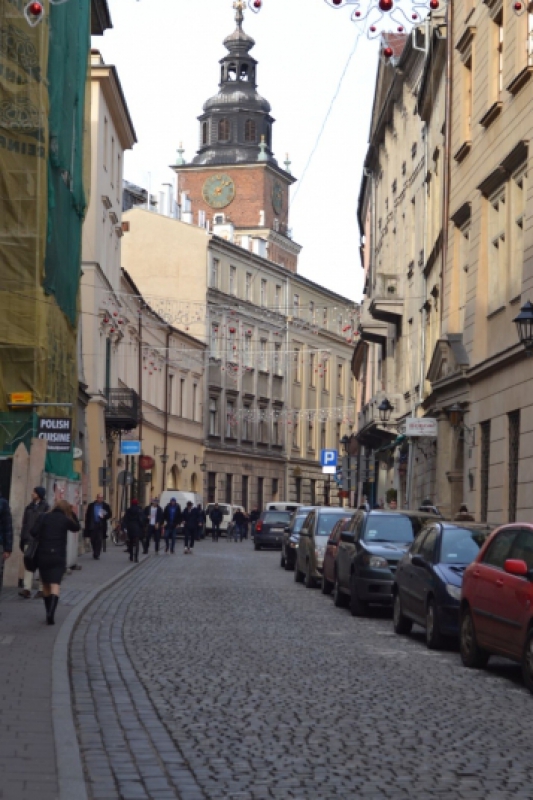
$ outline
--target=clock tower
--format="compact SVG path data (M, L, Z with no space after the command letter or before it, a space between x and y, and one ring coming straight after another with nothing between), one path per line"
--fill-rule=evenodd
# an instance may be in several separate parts
M255 44L254 40L242 30L244 0L235 0L236 30L223 41L228 53L220 61L220 76L219 91L205 103L200 118L200 146L191 163L179 162L172 167L178 175L178 190L182 198L186 196L194 225L208 223L211 228L221 222L232 224L237 241L259 238L268 241L268 258L296 272L299 246L292 241L289 225L289 188L296 181L287 169L280 168L272 150L272 127L274 122L270 105L257 91L257 61L249 54Z

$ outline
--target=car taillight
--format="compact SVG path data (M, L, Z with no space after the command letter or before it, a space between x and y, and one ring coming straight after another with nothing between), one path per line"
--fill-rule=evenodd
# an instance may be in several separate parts
M259 532L262 530L263 525L262 521L258 521L256 525L256 531Z

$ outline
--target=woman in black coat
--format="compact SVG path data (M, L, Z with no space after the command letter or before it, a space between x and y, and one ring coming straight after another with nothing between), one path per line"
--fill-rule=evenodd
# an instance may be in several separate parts
M138 504L138 499L132 499L130 507L126 511L121 522L121 527L126 530L128 545L128 549L130 557L130 561L138 562L139 548L139 541L143 536L145 521L144 514Z
M80 525L76 515L68 502L60 499L55 505L52 510L39 518L32 529L31 536L38 538L38 566L43 588L43 594L46 611L47 624L51 625L55 624L55 613L59 599L61 581L67 566L67 534L69 530L75 532L80 530Z

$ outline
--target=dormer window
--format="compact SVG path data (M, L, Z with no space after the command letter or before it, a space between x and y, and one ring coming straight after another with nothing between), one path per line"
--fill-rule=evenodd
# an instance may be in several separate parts
M230 138L230 124L228 119L221 119L218 124L218 140L222 142L227 142Z
M245 123L245 142L255 142L257 137L256 127L256 123L253 119L248 119Z
M236 81L237 79L237 67L235 63L230 63L228 67L228 80L231 81Z

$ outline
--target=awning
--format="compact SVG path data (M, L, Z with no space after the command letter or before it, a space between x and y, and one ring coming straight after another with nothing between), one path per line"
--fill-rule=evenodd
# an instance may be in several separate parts
M402 434L397 436L395 440L386 444L374 451L376 454L382 452L389 451L387 450L392 450L401 445L406 439L406 435Z

